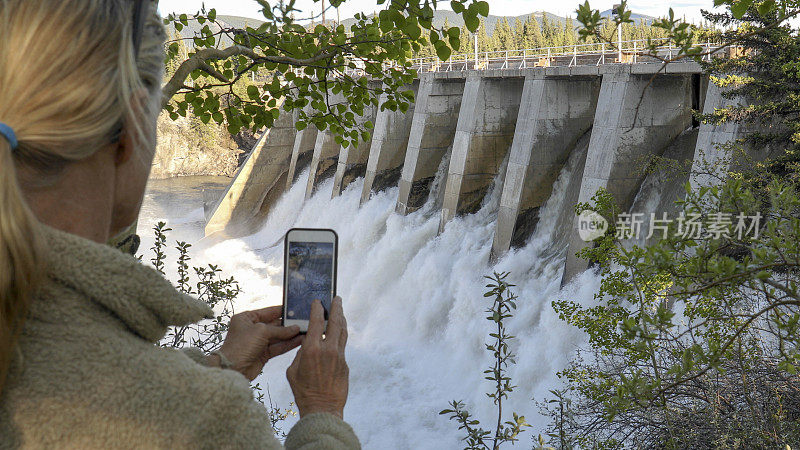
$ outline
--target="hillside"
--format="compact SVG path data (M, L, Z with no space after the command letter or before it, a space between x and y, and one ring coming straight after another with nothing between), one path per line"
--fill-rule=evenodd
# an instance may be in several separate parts
M647 25L651 25L655 18L651 16L635 13L631 13L631 19L638 23L638 22L643 20ZM612 16L612 10L608 9L600 13L603 18Z
M566 18L544 11L540 11L518 16L502 16L490 15L484 19L486 27L487 34L491 35L499 21L504 18L512 25L518 19L524 22L531 16L535 16L541 23L542 18L546 16L549 21L563 24L566 20ZM464 23L460 15L448 10L439 10L434 13L434 26L441 27L446 21L452 26L461 27ZM352 18L341 21L347 28L356 21Z
M549 21L562 24L566 21L565 17L560 16L544 11L540 11L518 16L503 16L489 15L485 20L487 34L491 35L500 19L506 19L513 26L516 20L525 21L531 16L536 17L540 23L545 16ZM219 15L218 20L225 26L236 28L244 28L245 26L258 27L263 21L256 19L237 16ZM438 27L442 26L446 21L452 26L461 27L463 24L463 20L460 15L448 10L437 10L434 16L434 25ZM190 37L200 30L196 22L190 22L189 26L185 28L181 34L185 37ZM631 17L637 22L643 19L647 25L651 24L654 19L653 17L641 14L633 13ZM356 20L352 18L342 20L342 24L349 28ZM601 12L602 17L607 17L611 15L611 9ZM228 45L230 42L223 42L223 45Z
M263 21L255 19L237 16L219 15L217 20L223 28L233 28L242 29L248 26L255 28L261 25ZM189 21L188 26L185 27L180 33L183 38L191 38L198 34L199 34L201 27L196 21ZM224 47L228 46L233 42L229 39L223 37L221 44ZM214 32L219 31L219 28L212 24L209 24ZM194 46L190 40L186 42L189 47Z

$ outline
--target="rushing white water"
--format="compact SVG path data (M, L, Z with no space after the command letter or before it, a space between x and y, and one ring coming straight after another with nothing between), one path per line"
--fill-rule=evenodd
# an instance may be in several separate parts
M484 316L490 301L483 297L486 276L494 271L509 271L519 297L517 314L507 323L510 333L517 337L513 344L517 363L509 370L516 388L504 405L507 418L513 410L524 415L533 426L523 441L543 430L547 419L539 415L534 399L543 400L558 383L555 373L563 368L584 337L558 319L550 302L564 296L574 300L591 299L599 282L588 272L562 291L559 287L565 248L553 249L552 240L564 230L548 222L556 221L569 199L570 178L586 154L571 159L557 181L551 197L541 213L542 222L525 247L510 252L492 267L487 263L493 237L499 188L491 190L478 213L453 219L438 237L439 211L431 204L405 217L394 213L397 188L378 193L359 208L362 179L350 184L338 198L330 199L332 180L324 181L309 200L303 201L307 172L277 203L260 232L244 238L228 240L198 251L194 259L219 264L226 274L234 276L244 289L237 303L238 311L281 303L283 234L291 227L323 227L336 229L340 239L338 284L349 326L347 355L351 376L345 419L352 425L366 449L427 449L460 448L462 434L455 423L438 414L453 399L462 400L487 429L494 428L494 407L485 393L493 387L482 377L492 357L483 347L493 326ZM295 352L271 360L257 381L269 387L274 402L285 406L293 399L284 372Z

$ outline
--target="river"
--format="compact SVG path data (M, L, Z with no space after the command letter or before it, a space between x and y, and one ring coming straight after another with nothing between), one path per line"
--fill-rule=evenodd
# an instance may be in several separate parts
M452 399L462 400L487 429L493 429L493 406L485 394L492 386L482 378L492 356L483 348L493 327L484 315L490 301L483 297L486 281L483 277L495 271L509 271L519 297L517 313L508 322L509 332L518 337L512 344L517 363L508 371L517 388L504 403L504 411L522 413L534 427L521 436L525 449L548 422L535 405L561 384L555 373L563 369L585 337L559 320L550 302L565 297L585 304L591 301L600 281L588 272L562 291L559 286L565 253L563 215L573 195L569 190L577 162L568 163L554 187L553 194L540 213L540 226L524 247L512 251L493 266L488 265L499 193L492 189L479 212L452 220L438 236L439 215L433 201L406 217L394 213L397 187L377 194L359 208L362 180L356 180L338 198L330 199L332 180L324 181L311 198L304 201L306 174L278 201L261 230L251 236L193 248L194 263L212 262L239 281L243 291L236 305L238 310L280 304L282 287L282 236L291 226L335 228L340 238L338 287L349 323L348 362L350 369L350 392L345 416L367 449L436 449L463 448L457 424L438 414ZM144 251L153 243L148 229L161 219L175 230L169 238L198 242L203 232L203 186L217 188L227 183L227 179L194 177L150 182L140 220ZM269 387L274 402L285 406L293 399L284 373L294 353L271 360L257 382Z

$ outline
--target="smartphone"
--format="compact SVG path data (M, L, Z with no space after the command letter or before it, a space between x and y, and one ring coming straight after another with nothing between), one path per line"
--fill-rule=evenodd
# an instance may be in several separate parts
M302 333L307 332L312 302L318 298L322 303L325 313L326 326L332 300L336 293L338 237L334 230L327 229L293 228L287 232L284 241L284 281L282 325L287 326L298 325Z

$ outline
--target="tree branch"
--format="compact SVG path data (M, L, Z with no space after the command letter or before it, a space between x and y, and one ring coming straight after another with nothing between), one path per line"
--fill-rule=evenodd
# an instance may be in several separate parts
M301 59L282 56L260 55L252 49L237 44L224 49L208 48L200 50L183 62L172 77L162 88L162 108L166 106L174 95L179 91L187 77L195 70L199 69L205 71L216 78L226 82L228 81L215 70L209 71L210 66L207 62L213 60L226 59L236 55L243 55L255 60L302 67L311 65L334 56L340 50L334 49L306 59Z

